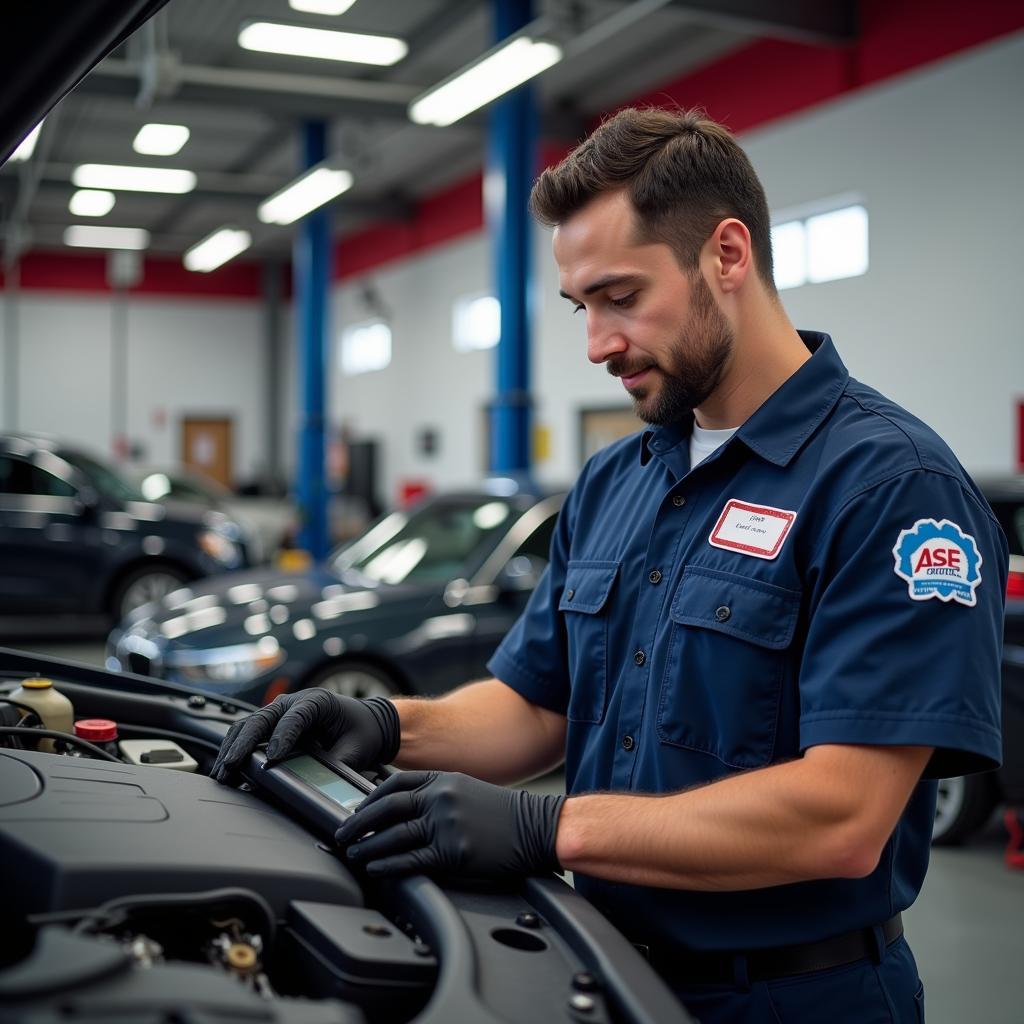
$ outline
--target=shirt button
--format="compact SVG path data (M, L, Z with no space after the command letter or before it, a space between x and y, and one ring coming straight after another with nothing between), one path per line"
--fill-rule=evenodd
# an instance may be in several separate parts
M569 589L566 593L566 597L568 601L572 601L574 597L574 593L575 593L573 589Z
M681 495L673 495L672 501L673 505L678 508L682 507L685 503L686 499Z
M636 665L641 666L645 663L646 659L646 653L642 650L637 650L634 655L634 661Z
M714 616L717 621L724 623L731 617L731 609L727 606L719 606L715 611Z
M658 584L662 578L662 573L656 569L651 571L648 578L651 584Z
M634 738L630 735L626 734L622 739L621 743L624 750L631 751L635 744Z

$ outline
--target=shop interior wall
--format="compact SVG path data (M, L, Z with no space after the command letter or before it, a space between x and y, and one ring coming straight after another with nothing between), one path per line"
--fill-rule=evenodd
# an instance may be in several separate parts
M259 301L165 300L136 296L126 299L126 335L127 435L147 465L172 466L179 465L181 420L186 416L226 416L233 421L233 472L237 481L259 473L264 455L262 424L265 409L261 311ZM75 442L103 455L112 456L115 425L113 394L114 311L110 295L77 296L27 290L18 297L18 415L13 423L8 409L0 409L3 429L42 433Z
M783 302L797 326L830 332L852 373L901 402L940 432L972 473L1011 472L1016 461L1015 407L1024 394L1024 333L1019 314L1019 240L1024 232L1024 205L1020 197L1020 169L1024 164L1024 134L1019 131L1019 101L1024 83L1024 35L1016 35L953 57L740 137L764 183L773 211L853 192L862 195L870 216L870 268L865 276L784 291ZM491 258L482 233L347 281L335 293L334 328L366 318L360 294L369 283L391 311L393 335L392 365L381 371L346 378L332 364L331 419L346 419L358 434L382 441L384 487L389 498L405 478L426 478L438 487L467 484L481 477L480 412L492 389L492 355L456 353L451 343L451 307L457 297L489 289ZM551 430L550 458L537 464L537 477L552 484L572 479L578 469L578 413L582 406L628 405L618 382L586 360L584 323L559 296L547 230L536 229L537 286L534 373L537 421ZM427 424L439 431L439 452L431 458L416 454L416 433Z

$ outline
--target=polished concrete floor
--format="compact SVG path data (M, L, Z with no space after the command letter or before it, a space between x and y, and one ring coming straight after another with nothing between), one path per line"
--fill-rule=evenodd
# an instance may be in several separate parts
M917 959L926 994L928 1024L1021 1024L1024 1020L1024 872L1006 870L1001 856L1004 834L997 819L963 848L933 850L931 866L922 892L914 906L905 914L906 934ZM60 643L41 641L25 643L24 649L56 657L103 666L103 644L82 642ZM559 773L538 782L536 789L558 791L563 783Z

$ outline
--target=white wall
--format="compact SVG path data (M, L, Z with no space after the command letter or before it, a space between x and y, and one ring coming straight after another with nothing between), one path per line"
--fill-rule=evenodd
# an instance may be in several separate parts
M1024 79L1024 34L1017 34L744 135L741 139L762 178L772 209L782 209L855 190L865 196L870 217L871 266L866 276L786 291L782 299L797 326L829 331L853 374L886 393L938 429L972 472L1005 472L1015 468L1014 403L1024 396L1024 331L1019 313L1020 238L1024 237L1024 206L1020 185L1024 154L1019 105ZM450 342L450 306L457 297L487 288L491 277L487 240L482 233L365 275L393 311L393 360L389 369L348 379L333 371L332 418L348 418L360 433L385 439L384 481L388 497L401 476L424 476L443 486L464 483L479 476L476 436L480 411L494 385L491 354L456 354ZM546 230L537 229L535 252L539 297L534 346L537 420L552 429L552 458L536 467L541 480L569 480L578 468L577 410L584 405L626 404L620 385L586 360L584 326L557 293L558 284ZM336 290L334 330L364 317L355 280ZM437 425L442 435L440 455L427 461L413 454L414 430L425 424Z
M127 433L132 442L144 447L146 463L173 466L180 462L180 421L187 415L228 416L233 422L233 471L237 480L259 471L265 445L263 431L265 362L260 303L252 301L168 300L140 296L127 299L125 325L127 344ZM103 455L113 454L112 359L116 318L110 296L74 296L28 291L17 298L18 374L18 415L13 423L10 409L0 409L4 429L44 433L75 441ZM4 310L0 322L7 330L10 323Z

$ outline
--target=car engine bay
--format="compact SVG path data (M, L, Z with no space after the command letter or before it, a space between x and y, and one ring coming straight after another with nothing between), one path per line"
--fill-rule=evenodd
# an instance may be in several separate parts
M237 788L223 786L206 777L225 732L250 706L214 700L173 684L3 650L0 660L0 841L7 910L0 962L0 1021L271 1021L275 1022L538 1021L647 1022L688 1019L661 979L600 913L557 876L529 878L516 885L474 884L416 876L384 882L350 869L331 837L349 811L341 797L374 784L319 754L315 766L307 755L263 773L256 763ZM73 704L75 717L116 723L120 744L91 745L49 730L11 696L26 679L44 676Z

